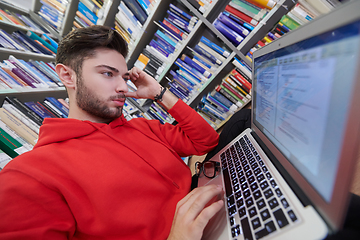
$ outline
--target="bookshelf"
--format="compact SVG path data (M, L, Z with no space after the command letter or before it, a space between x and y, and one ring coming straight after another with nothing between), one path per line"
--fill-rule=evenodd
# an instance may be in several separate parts
M189 34L186 40L181 41L181 45L177 49L167 61L167 65L157 79L161 85L166 86L169 80L169 74L175 67L175 61L183 55L189 53L188 47L194 47L200 40L201 36L204 36L230 52L231 53L207 81L203 83L196 93L187 100L187 104L196 109L203 97L209 93L226 78L229 74L236 66L233 64L234 58L239 59L249 66L251 66L251 61L247 55L259 41L263 39L277 24L283 16L289 12L295 5L299 1L289 0L278 0L276 5L268 12L241 42L239 45L235 45L216 28L213 23L232 0L227 0L223 1L213 0L203 12L199 10L203 7L195 6L194 1L186 0L158 1L154 5L152 11L147 18L141 29L141 33L133 43L130 51L126 60L129 69L133 67L142 51L149 43L153 39L155 32L159 29L158 22L164 19L170 3L180 6L185 9L198 19L198 21L194 28ZM121 0L105 0L97 24L114 27L115 19ZM50 29L52 33L60 39L72 29L74 18L78 9L79 0L69 0L64 19L61 31L57 33ZM34 0L32 10L28 13L35 19L39 19L36 13L40 8L42 4L40 0ZM140 111L146 111L150 105L149 101L132 101L131 103L137 106ZM31 54L13 53L15 55L25 59L33 57ZM36 57L49 60L48 56L37 56ZM246 101L243 108L249 103ZM9 54L5 50L4 55ZM1 56L3 51L0 51ZM83 2L87 0L81 0Z
M67 94L64 87L57 87L59 88L44 89L40 89L36 88L28 90L23 89L13 90L0 90L0 102L2 103L6 96L16 97L22 101L42 101L45 97L52 96L58 98L66 98ZM7 60L9 57L11 55L18 59L26 61L32 60L48 62L55 62L55 56L30 52L26 52L18 50L9 49L0 47L0 61ZM26 27L14 24L9 23L4 21L0 21L0 29L4 30L10 34L15 31L19 31L26 32L30 30L38 34L45 33L39 30L30 29ZM6 2L0 1L0 9L7 9L15 13L22 14L32 19L42 27L46 28L46 24L40 20L39 22L35 21L31 16L30 12L23 9L19 7L9 4ZM51 33L50 36L55 37Z

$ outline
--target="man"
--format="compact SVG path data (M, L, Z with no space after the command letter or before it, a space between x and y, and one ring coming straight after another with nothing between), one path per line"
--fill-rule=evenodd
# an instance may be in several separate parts
M213 201L222 190L217 186L209 186L196 189L189 193L192 173L179 157L191 155L202 155L215 147L218 141L218 134L192 109L160 86L158 82L141 70L134 68L128 71L125 60L127 49L125 41L113 30L100 26L74 30L60 42L56 59L56 71L66 87L70 102L69 119L45 119L40 131L38 142L33 150L14 159L0 172L0 239L88 239L200 239L206 223L223 205L223 201ZM126 120L121 113L126 97L153 99L161 103L178 122L176 126L143 119ZM137 92L128 92L126 80L131 80L137 87Z

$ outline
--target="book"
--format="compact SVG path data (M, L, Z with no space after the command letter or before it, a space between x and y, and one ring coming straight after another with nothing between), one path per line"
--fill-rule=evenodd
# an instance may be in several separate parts
M138 20L142 25L144 24L146 20L148 15L146 13L142 8L139 3L135 0L123 0L123 1L125 4L131 11L136 17Z
M214 90L218 92L228 99L229 100L238 107L242 107L243 106L241 102L240 102L233 96L229 93L224 90L220 85L217 85Z
M9 58L10 59L3 62L5 62L10 65L10 64L14 66L21 71L17 72L22 74L19 75L16 73L20 78L24 80L27 79L26 83L31 82L35 87L40 88L48 88L49 86L40 78L34 74L32 72L29 68L24 62L17 59L14 56L10 55Z
M10 113L6 110L4 108L0 108L0 117L2 121L6 124L13 130L18 133L18 135L25 139L28 142L32 145L36 144L38 138L38 134L36 133L24 124Z
M200 42L204 43L206 45L218 53L222 55L226 58L230 56L230 52L229 52L221 47L214 43L205 37L203 35L200 40Z
M221 61L209 53L204 49L198 45L197 45L193 48L195 49L188 48L191 50L196 52L207 59L213 64L221 65L222 63L222 61Z
M44 107L58 118L67 118L67 116L63 113L49 101L45 99L41 103L43 107Z
M83 4L91 11L97 16L98 16L98 14L102 8L100 7L90 0L81 0L79 1L83 3L81 4Z
M42 107L40 106L36 103L32 101L27 102L23 103L29 108L43 120L45 118L53 118L56 117L52 114L51 114Z
M168 10L167 11L168 16L167 17L168 21L169 21L187 33L190 33L193 28L193 25L190 25L189 22L186 21L177 15L172 12Z
M209 78L213 75L201 66L195 62L189 57L184 54L181 56L181 60L183 61L191 67L195 69L205 76L205 77Z
M295 21L286 14L287 15L285 15L281 18L280 23L281 23L287 27L291 30L294 30L300 26L301 24Z
M237 33L244 38L251 32L246 28L240 24L236 22L229 17L224 14L225 13L220 13L220 14L217 19L224 24Z
M6 96L4 100L4 102L6 101L11 104L19 110L30 119L38 125L41 126L42 124L43 119L38 116L38 115L25 105L25 104L15 97L9 98L11 97Z
M244 38L242 36L231 29L229 28L224 24L217 19L213 22L214 27L221 33L231 42L236 46L237 46L241 43Z
M83 14L79 11L76 11L76 16L77 16L81 19L87 24L90 26L95 25L91 20L90 20Z
M133 23L133 24L139 26L137 27L142 28L142 24L140 22L133 13L124 3L125 2L120 2L120 5L118 7L119 11L121 9L128 17Z
M226 61L226 58L222 55L218 53L218 52L214 50L206 44L204 42L200 41L197 45L206 51L217 59L221 61L222 62Z
M22 144L21 144L16 140L13 138L1 128L0 129L0 149L12 158L14 158L23 153L23 149Z
M57 99L53 97L47 97L44 99L50 102L56 107L67 117L69 113L69 108L65 106Z
M321 14L325 14L330 12L334 8L331 4L326 1L320 0L304 0L304 1L315 9Z
M174 12L176 14L180 17L181 17L185 20L189 22L191 25L195 25L197 23L198 19L197 17L191 15L177 7L171 3L169 4L170 10L170 11Z
M258 23L258 21L252 18L236 9L229 5L228 4L225 8L225 12L226 11L241 19L246 22L253 26L256 26Z
M39 36L33 32L31 31L27 31L27 37L28 35L31 39L36 40L38 40L40 42L46 47L52 51L52 52L57 53L57 49L52 46L52 45L48 43L43 39Z
M65 102L67 101L61 98L56 99L64 106L68 109L69 109L69 105L68 102Z
M22 32L20 31L16 31L12 33L16 33L24 39L35 48L42 53L48 55L55 55L52 52L46 49L42 46L36 42L28 36Z
M229 5L238 10L242 12L248 16L256 20L256 21L260 21L267 13L267 10L264 10L267 8L258 8L251 5L248 2L239 0L231 0L233 1L229 2Z
M23 123L32 130L36 133L39 134L39 131L40 125L37 124L28 117L13 105L10 103L6 101L5 100L2 106L2 107Z
M0 149L0 172L12 159L12 157L11 157L6 153Z
M266 8L270 10L276 5L277 1L275 0L247 0L248 2L259 5Z
M60 116L56 113L55 113L43 104L43 100L42 102L38 101L36 103L37 106L53 118L60 118Z
M78 11L81 13L95 25L97 24L98 18L97 16L80 1L78 4Z

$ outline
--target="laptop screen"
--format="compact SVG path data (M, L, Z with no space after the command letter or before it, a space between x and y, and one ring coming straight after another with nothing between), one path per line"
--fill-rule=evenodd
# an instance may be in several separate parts
M358 21L328 32L318 35L266 54L254 59L253 112L253 122L262 132L326 201L330 201L333 191L341 146L351 96L349 94L354 84L359 58L360 34L360 22Z

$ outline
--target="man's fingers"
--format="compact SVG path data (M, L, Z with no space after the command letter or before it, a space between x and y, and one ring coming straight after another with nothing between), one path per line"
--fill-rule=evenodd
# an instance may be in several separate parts
M195 222L194 222L197 227L201 229L204 229L209 221L220 209L224 207L224 201L222 200L218 200L207 207L202 211L200 213L196 219L195 218Z
M209 186L201 187L194 190L189 194L184 199L179 202L178 207L179 214L186 215L186 218L190 220L190 219L195 220L208 203L222 192L222 186L210 185Z

